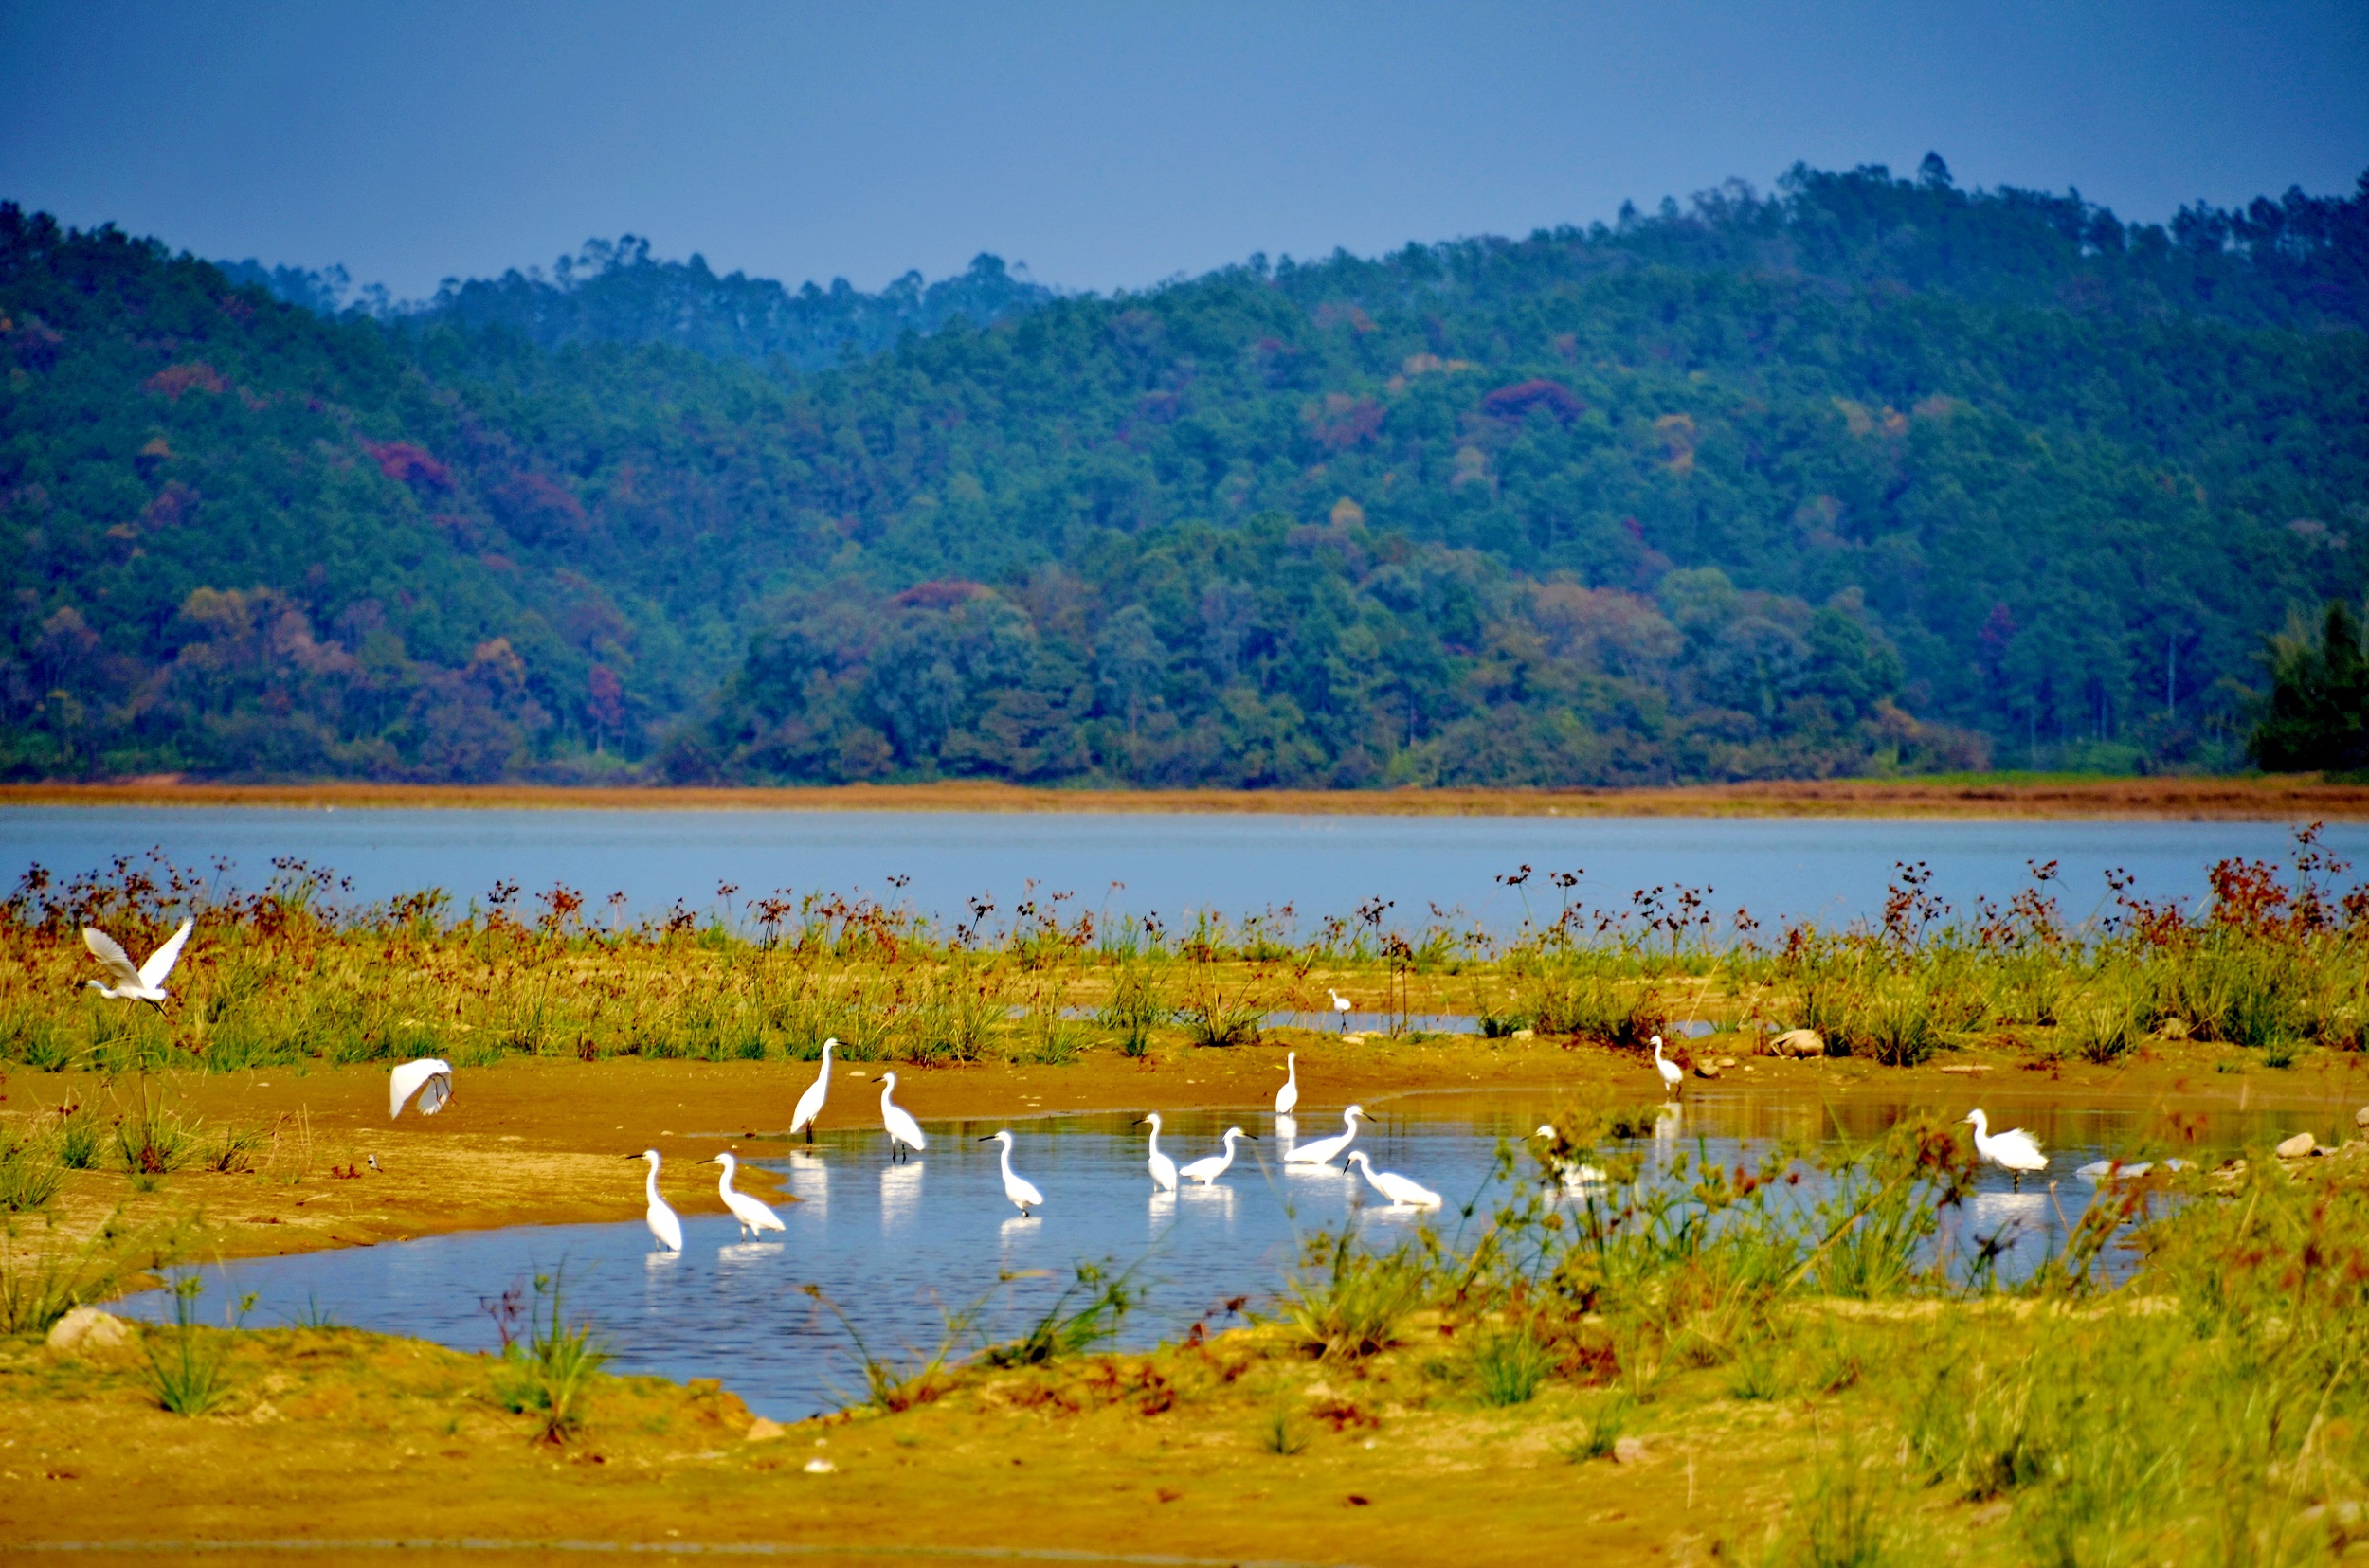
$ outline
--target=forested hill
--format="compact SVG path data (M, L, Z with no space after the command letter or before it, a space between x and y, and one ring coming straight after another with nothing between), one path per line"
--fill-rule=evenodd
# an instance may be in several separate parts
M9 772L831 779L987 774L1037 781L1205 784L1600 783L1977 766L2170 766L2232 762L2265 635L2324 599L2360 597L2369 519L2369 189L2132 226L2073 197L1957 190L1934 159L1913 179L1797 171L1768 201L1735 188L1618 224L1302 264L1253 262L1132 296L1057 297L984 261L945 285L907 288L889 347L822 356L780 301L827 299L615 248L562 277L456 285L416 310L307 311L160 245L0 208L0 555L10 587L0 692L0 765Z

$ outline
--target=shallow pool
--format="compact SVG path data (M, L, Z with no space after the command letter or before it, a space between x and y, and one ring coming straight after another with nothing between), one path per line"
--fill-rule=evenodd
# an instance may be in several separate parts
M827 1134L812 1147L737 1140L750 1162L779 1170L801 1202L781 1205L787 1235L747 1243L725 1216L686 1216L684 1253L656 1252L642 1224L522 1226L206 1269L203 1311L216 1320L234 1297L253 1292L252 1325L318 1319L477 1350L499 1345L497 1315L505 1291L531 1307L534 1275L564 1273L568 1314L596 1323L626 1371L721 1379L763 1415L790 1419L858 1399L863 1378L849 1330L801 1288L818 1286L878 1358L915 1363L949 1339L948 1321L970 1315L957 1349L1020 1334L1050 1307L1082 1263L1130 1271L1144 1299L1125 1322L1120 1343L1139 1346L1180 1336L1198 1321L1217 1330L1271 1303L1313 1231L1348 1222L1374 1242L1413 1233L1415 1216L1386 1207L1361 1178L1335 1170L1285 1172L1271 1111L1171 1117L1165 1146L1182 1162L1211 1151L1233 1121L1259 1137L1217 1186L1158 1195L1144 1171L1144 1132L1124 1116L1063 1116L1014 1122L931 1124L925 1156L892 1164L877 1131ZM1417 1178L1449 1199L1429 1221L1448 1237L1481 1223L1509 1194L1492 1181L1502 1139L1519 1139L1555 1110L1546 1095L1405 1095L1379 1105L1359 1142L1380 1167ZM2093 1194L2072 1173L2089 1159L2137 1151L2148 1135L2135 1112L2057 1110L2026 1114L1990 1095L1995 1117L2029 1126L2049 1146L2056 1186L1986 1180L1971 1205L1948 1219L1944 1241L1961 1256L1980 1237L2006 1234L2005 1272L2026 1271L2055 1248ZM1639 1144L1650 1170L1677 1159L1754 1160L1780 1141L1871 1135L1910 1108L1855 1100L1846 1110L1727 1089L1696 1094ZM1003 1197L994 1144L976 1142L1004 1124L1016 1130L1015 1167L1043 1190L1044 1208L1023 1220ZM2261 1119L2224 1116L2192 1131L2192 1160L2278 1129ZM680 1199L713 1181L714 1169L667 1167L661 1186ZM1303 1140L1339 1130L1338 1108L1321 1107L1299 1119ZM164 1300L153 1291L124 1304L133 1315L157 1316ZM621 1184L639 1184L640 1167L620 1165Z

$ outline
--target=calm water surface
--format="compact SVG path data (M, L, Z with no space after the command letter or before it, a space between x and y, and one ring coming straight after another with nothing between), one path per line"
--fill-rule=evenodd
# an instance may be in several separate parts
M869 894L951 922L980 894L1008 910L1022 898L1069 892L1076 908L1181 918L1197 910L1236 916L1291 906L1304 921L1348 912L1371 896L1393 901L1388 923L1420 928L1437 906L1502 932L1561 909L1546 872L1584 870L1574 895L1593 908L1624 909L1637 889L1705 887L1723 916L1743 906L1765 923L1810 917L1833 927L1879 916L1895 861L1929 863L1936 892L1962 910L1980 894L2002 902L2027 883L2027 861L2058 861L2065 911L2077 919L2105 905L2107 868L2129 870L2145 898L2202 896L2205 868L2225 856L2283 858L2291 839L2281 824L1864 820L1610 819L773 811L223 809L111 806L0 808L0 869L11 874L32 860L69 874L156 845L179 864L230 860L232 881L252 889L269 877L272 857L293 855L349 875L361 901L440 886L462 902L507 879L533 892L561 881L600 902L616 891L637 916L658 913L678 900L698 912L716 910L718 883L736 884L744 900L778 889ZM2325 840L2348 859L2369 861L2369 824L2332 824ZM1493 879L1528 862L1541 874L1517 892Z
M1022 1333L1085 1263L1133 1270L1148 1298L1126 1322L1121 1343L1137 1347L1236 1321L1227 1304L1266 1307L1298 1258L1301 1236L1349 1221L1372 1243L1413 1233L1413 1217L1385 1207L1356 1175L1280 1172L1273 1114L1243 1111L1177 1116L1165 1144L1181 1162L1212 1151L1229 1119L1260 1135L1218 1187L1155 1195L1144 1169L1144 1137L1124 1116L1053 1117L1016 1123L1016 1168L1044 1191L1045 1208L1023 1220L1003 1197L989 1123L930 1124L926 1156L892 1165L877 1129L826 1134L814 1149L743 1142L753 1162L781 1171L801 1203L780 1205L787 1235L748 1244L724 1216L687 1216L683 1253L657 1253L642 1223L516 1228L237 1264L207 1271L206 1312L218 1315L235 1294L257 1293L256 1326L328 1314L339 1323L479 1351L500 1343L483 1304L565 1265L569 1310L594 1321L618 1351L620 1370L722 1380L763 1415L788 1419L858 1400L863 1380L847 1331L799 1289L815 1283L854 1321L874 1354L912 1363L942 1344L948 1317L986 1301L962 1348ZM1554 1111L1547 1097L1414 1095L1385 1103L1359 1141L1380 1167L1412 1176L1446 1195L1450 1207L1430 1222L1452 1238L1466 1222L1455 1211L1477 1197L1484 1217L1505 1195L1490 1185L1500 1139L1519 1138ZM1944 1243L1962 1254L1980 1236L2008 1235L2007 1272L2026 1271L2058 1245L2092 1193L2072 1172L2090 1158L2133 1152L2143 1132L2129 1113L2063 1110L2030 1114L1992 1094L1994 1114L2028 1126L2047 1143L2058 1188L1991 1181L1948 1225ZM1730 1092L1696 1097L1642 1147L1651 1167L1680 1157L1755 1161L1775 1140L1832 1135L1833 1114L1815 1105ZM2193 1160L2272 1129L2268 1123L2223 1117L2183 1152ZM1870 1136L1908 1108L1854 1102L1844 1114L1852 1136ZM661 1188L678 1199L712 1184L714 1169L668 1167ZM1337 1106L1300 1118L1303 1139L1338 1131ZM163 1305L156 1292L130 1299L124 1310L155 1317ZM619 1163L621 1186L639 1188L642 1169Z

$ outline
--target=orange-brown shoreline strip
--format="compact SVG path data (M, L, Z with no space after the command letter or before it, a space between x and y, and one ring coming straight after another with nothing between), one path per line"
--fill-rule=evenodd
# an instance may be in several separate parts
M537 784L418 784L348 782L280 784L218 783L165 775L109 783L0 784L0 805L135 805L195 807L1050 812L1438 816L1718 817L1863 817L2243 820L2369 820L2369 786L2327 782L2317 776L2103 779L2000 775L1907 780L1784 781L1630 789L1407 789L1384 791L1047 789L974 781L916 784L757 787L567 786Z

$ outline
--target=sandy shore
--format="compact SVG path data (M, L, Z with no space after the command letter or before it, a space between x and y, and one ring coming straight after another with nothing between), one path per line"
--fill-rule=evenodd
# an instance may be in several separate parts
M173 1079L166 1089L186 1116L276 1130L251 1172L178 1171L141 1194L119 1172L76 1172L58 1203L68 1232L85 1233L121 1205L134 1224L203 1217L190 1252L211 1257L266 1255L515 1224L632 1220L642 1214L642 1173L623 1162L649 1145L666 1155L668 1199L689 1213L721 1212L712 1173L693 1164L728 1145L760 1157L772 1147L813 1068L798 1063L515 1059L458 1073L454 1100L439 1117L388 1119L385 1070L275 1068ZM1352 1099L1383 1116L1415 1112L1425 1097L1474 1093L1549 1112L1560 1101L1642 1102L1659 1098L1658 1084L1637 1058L1599 1047L1464 1038L1352 1044L1314 1033L1280 1032L1262 1047L1176 1052L1148 1067L1105 1052L1061 1066L899 1067L898 1101L923 1120L1015 1121L1060 1113L1266 1108L1281 1080L1286 1048L1299 1050L1304 1118L1329 1119ZM2202 1116L2243 1109L2282 1111L2326 1142L2351 1135L2352 1108L2369 1100L2369 1071L2359 1056L2320 1053L2293 1071L2215 1072L2215 1048L2179 1046L2108 1069L1957 1052L1923 1069L1894 1070L1857 1060L1784 1061L1758 1056L1687 1089L1771 1133L1796 1129L1803 1108L1826 1108L1869 1133L1903 1103L1956 1113L1979 1100L1998 1115L2045 1119L2054 1110L2107 1108ZM0 1083L8 1112L37 1115L59 1104L128 1102L133 1090L85 1073L17 1073ZM841 1064L823 1127L877 1129L877 1065ZM748 1170L744 1186L787 1200L763 1171Z
M1030 789L988 782L771 788L559 787L529 784L428 785L348 783L244 784L192 781L174 775L91 784L64 783L0 785L0 804L257 806L313 808L503 808L1348 814L1423 816L1534 816L1948 817L1955 818L2250 820L2369 820L2369 787L2326 783L2314 776L2126 779L1982 775L1918 780L1794 781L1644 789L1313 791Z

